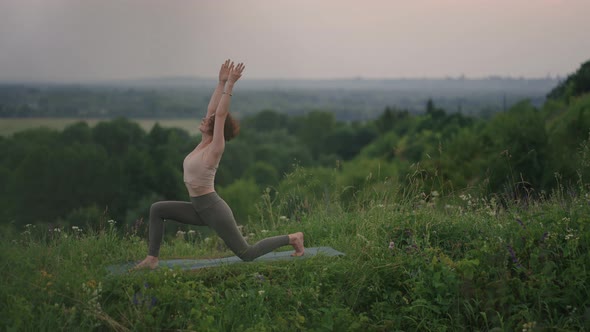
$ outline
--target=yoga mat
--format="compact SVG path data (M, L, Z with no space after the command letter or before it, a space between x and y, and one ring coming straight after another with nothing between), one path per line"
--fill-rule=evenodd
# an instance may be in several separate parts
M194 270L202 268L226 265L237 263L246 263L236 256L208 259L183 259L161 260L159 262L159 269L164 267L173 269L178 268L182 270ZM305 255L298 257L292 257L293 250L289 251L271 252L257 258L252 262L272 261L302 259L318 255L329 256L341 256L345 254L330 247L313 247L309 248L305 248ZM114 274L121 274L127 272L139 262L128 262L130 263L119 264L108 266L107 270Z

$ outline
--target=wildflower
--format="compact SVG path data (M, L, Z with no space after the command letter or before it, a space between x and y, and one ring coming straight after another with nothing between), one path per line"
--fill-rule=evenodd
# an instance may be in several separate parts
M564 238L566 241L571 239L575 239L579 238L575 235L574 234L572 229L568 227L566 229L567 233L564 237Z
M97 282L96 281L92 279L92 280L87 281L86 283L87 287L91 288L93 288L91 289L96 288L97 284Z
M112 219L110 220L108 220L107 222L112 228L116 223L116 221Z
M259 292L258 290L258 294L262 296L263 294L264 296L265 292L264 290L260 290Z
M267 230L261 230L261 233L266 233L269 231Z
M284 221L285 221L289 219L285 216L281 216L280 215L279 220Z
M194 235L196 233L195 230L189 230L188 233L190 235Z
M389 244L389 250L393 250L395 249L395 245L394 241L391 241Z

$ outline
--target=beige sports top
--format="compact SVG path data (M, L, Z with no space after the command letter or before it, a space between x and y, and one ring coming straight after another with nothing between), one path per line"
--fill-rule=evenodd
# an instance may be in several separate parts
M214 191L214 180L218 165L207 164L207 159L205 156L207 149L203 149L199 151L195 149L185 157L183 164L183 176L185 184L191 197L203 195Z

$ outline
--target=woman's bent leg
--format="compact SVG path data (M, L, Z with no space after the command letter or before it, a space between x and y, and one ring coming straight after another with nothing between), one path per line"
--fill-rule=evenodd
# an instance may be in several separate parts
M197 213L190 202L172 201L162 201L152 204L150 209L149 226L149 244L148 255L151 256L158 257L161 243L163 239L164 231L164 220L173 220L181 223L199 226L206 226Z

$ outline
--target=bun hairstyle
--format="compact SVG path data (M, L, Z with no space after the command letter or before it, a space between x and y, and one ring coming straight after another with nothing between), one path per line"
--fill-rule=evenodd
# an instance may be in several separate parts
M229 112L225 120L224 127L224 137L225 141L229 141L234 138L239 134L240 128L239 122L236 119L235 120ZM208 127L208 134L213 135L215 120L216 116L214 115L209 118Z

